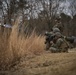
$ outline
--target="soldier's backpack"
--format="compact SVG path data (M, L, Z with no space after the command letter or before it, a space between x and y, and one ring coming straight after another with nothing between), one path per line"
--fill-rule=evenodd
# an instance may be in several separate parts
M62 53L63 52L68 52L69 44L64 38L63 39L62 37L63 41L60 47Z

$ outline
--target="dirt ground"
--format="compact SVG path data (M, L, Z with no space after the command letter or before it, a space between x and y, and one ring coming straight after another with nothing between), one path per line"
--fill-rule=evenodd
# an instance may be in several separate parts
M31 55L25 58L24 56L17 65L16 65L11 69L9 70L11 71L2 71L1 70L0 75L76 75L76 53L75 49L70 51L68 52L70 53L56 53L44 52L43 54L34 56Z

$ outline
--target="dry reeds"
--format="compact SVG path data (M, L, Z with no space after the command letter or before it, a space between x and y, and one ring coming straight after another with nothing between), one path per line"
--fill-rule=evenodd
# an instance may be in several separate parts
M25 34L22 36L18 36L18 32L17 29L18 24L16 22L17 25L14 25L11 32L9 38L7 35L7 30L5 33L0 35L1 36L0 39L0 64L1 68L0 69L8 67L7 65L12 64L12 61L14 61L14 62L18 59L24 56L29 55L27 56L31 55L35 55L40 54L44 51L44 37L40 35L38 36L39 35L35 35L37 34L33 31L30 36L24 37L23 36L27 34Z

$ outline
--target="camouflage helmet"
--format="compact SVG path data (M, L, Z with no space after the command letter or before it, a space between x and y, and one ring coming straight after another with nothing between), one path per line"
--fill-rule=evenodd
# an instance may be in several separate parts
M53 32L56 33L56 32L60 32L60 29L58 28L53 28Z
M57 37L62 37L62 34L60 32L56 32L54 35Z
M57 23L56 26L55 24L53 28L58 28L58 27Z

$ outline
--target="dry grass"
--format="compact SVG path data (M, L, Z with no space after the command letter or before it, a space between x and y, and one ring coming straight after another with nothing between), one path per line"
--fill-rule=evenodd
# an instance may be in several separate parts
M20 62L20 63L15 66L14 67L13 73L12 71L11 74L9 72L9 75L72 75L76 75L76 52L70 52L68 53L45 53L39 56L37 56L34 58L30 59L26 61L24 60Z
M0 69L4 69L9 66L6 66L10 64L11 64L13 60L14 61L15 61L19 59L24 56L29 55L34 55L41 54L44 50L44 37L40 35L41 36L36 35L34 31L32 32L30 36L24 37L23 36L23 35L18 37L17 25L18 25L16 22L12 29L12 33L11 31L10 36L9 38L7 32L10 33L6 30L8 29L4 30L4 33L2 34L0 34L0 64L1 68Z
M13 56L11 50L9 48L9 40L7 32L4 32L7 30L4 30L3 34L1 31L0 36L0 69L5 69L9 63L11 63L13 59Z
M32 32L30 36L24 37L24 35L20 36L18 36L17 25L19 24L15 24L10 34L10 37L8 37L7 30L5 30L3 34L1 32L0 37L0 70L10 69L8 68L19 59L23 57L25 58L21 59L22 61L16 65L15 65L13 69L15 68L18 70L14 70L16 71L12 73L14 74L10 73L5 75L22 75L24 72L24 75L27 75L25 74L30 75L76 75L76 52L72 53L74 52L70 53L59 53L51 54L47 52L45 54L44 49L44 36L38 35L40 36L36 35L35 31ZM29 60L30 59L26 59L26 56L29 56L30 57L35 55L39 55L39 56L36 56L36 57ZM42 54L40 55L38 54Z

